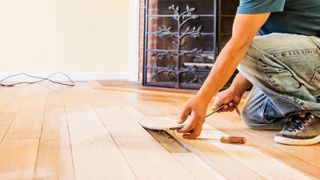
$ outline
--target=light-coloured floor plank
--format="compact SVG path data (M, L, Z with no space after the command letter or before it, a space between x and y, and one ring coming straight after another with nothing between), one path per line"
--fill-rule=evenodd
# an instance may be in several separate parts
M14 119L15 119L16 113L8 113L2 112L0 115L0 143L2 142L5 136L5 135L10 127Z
M69 179L67 180L75 179L74 174L73 167L73 163L70 143L69 138L69 133L67 124L66 120L66 116L61 86L52 86L48 94L45 113L42 132L40 141L35 172L34 179Z
M317 178L320 178L319 170L318 165L319 158L316 158L320 155L317 151L320 146L320 144L309 147L298 147L281 145L274 142L273 138L276 132L264 131L258 131L249 129L240 119L238 115L234 112L230 113L221 113L215 114L207 118L207 122L213 126L227 132L232 135L245 136L248 140L248 144L273 157L277 159L280 159L286 163L290 166L300 170L308 174ZM162 97L164 102L167 98L167 103L164 103L165 109L175 109L177 113L172 115L172 118L177 118L180 111L183 107L183 105L188 98L180 99L169 97ZM243 100L238 107L243 106ZM174 101L174 103L171 102ZM210 110L207 111L210 112Z
M0 87L0 100L1 98L0 105L0 113L16 95L17 93L20 89L15 87L8 88L6 87Z
M231 156L236 159L244 165L255 171L265 178L268 179L273 179L277 178L282 179L291 179L295 178L300 179L311 179L301 172L295 169L288 166L278 159L273 158L273 157L263 153L255 148L248 145L239 146L227 144L223 144L216 140L205 140L210 144L212 144L225 151ZM201 136L205 139L213 137L214 139L218 139L222 136L227 136L229 135L217 129L205 124L203 131Z
M15 88L12 89L10 88L5 88L4 90L2 87L0 93L3 98L7 98L6 99L3 103L1 100L1 105L2 107L0 115L0 143L1 143L10 127L24 101L26 97L24 94L25 94L21 89ZM6 92L9 90L7 89L10 89L13 91L10 93Z
M197 179L202 180L220 180L225 179L225 178L211 168L204 162L195 155L192 153L172 153L173 157L178 161L192 173Z
M99 179L135 179L135 178L130 168L127 164L125 160L117 146L114 142L112 138L108 133L107 129L105 128L97 115L83 95L79 87L69 88L63 91L67 116L67 121L69 128L75 173L76 179Z
M208 118L207 123L213 126L230 134L235 135L244 136L248 139L248 144L272 156L285 162L289 165L306 173L316 178L320 178L319 167L315 166L318 160L319 152L315 151L313 146L301 147L288 146L277 144L272 140L276 132L264 131L260 131L252 130L247 127L240 121L238 116L234 113L226 113L224 114L217 114L212 116Z
M32 179L33 177L36 160L38 149L39 140L41 132L45 105L46 101L47 88L35 85L27 86L25 91L23 94L26 98L18 112L3 140L0 146L0 165L0 179ZM20 105L14 105L12 107L17 107Z
M36 160L39 139L14 139L9 141L4 140L0 147L0 165L1 163L0 170L0 179L19 179L24 180L33 179L34 168Z

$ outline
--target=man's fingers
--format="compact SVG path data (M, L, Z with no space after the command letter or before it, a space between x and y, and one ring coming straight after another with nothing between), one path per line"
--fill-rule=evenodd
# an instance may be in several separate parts
M235 106L233 102L229 102L231 103L228 103L229 108L228 111L230 111L230 112L234 110L234 106Z
M199 120L193 115L191 119L184 127L177 131L180 133L187 133L193 130L196 126L196 124Z
M234 111L234 107L230 107L229 110L230 112Z
M189 123L184 126L184 127L177 131L180 133L187 133L191 131L195 128L196 125L195 122L190 121Z
M214 109L220 107L222 104L221 98L218 96L217 96L214 101L213 106L212 104L212 109Z
M229 107L229 106L225 104L221 111L225 112L228 111Z
M184 123L182 122L186 122L185 121L188 117L190 113L191 112L189 107L184 107L184 108L181 114L180 115L180 119L178 121L179 124Z
M199 136L201 132L202 128L202 124L197 124L196 126L191 133L187 133L183 135L183 138L189 139L193 139Z

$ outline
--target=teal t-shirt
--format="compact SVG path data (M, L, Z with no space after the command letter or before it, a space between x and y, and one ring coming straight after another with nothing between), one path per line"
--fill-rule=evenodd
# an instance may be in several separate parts
M237 13L242 14L256 14L268 12L272 13L267 21L259 31L261 35L267 34L275 32L284 33L300 34L320 37L320 0L240 0L240 4L238 8Z

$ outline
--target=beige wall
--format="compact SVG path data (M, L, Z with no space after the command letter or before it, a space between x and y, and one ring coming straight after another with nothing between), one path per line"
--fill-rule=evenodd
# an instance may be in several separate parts
M130 4L129 0L0 0L0 72L8 71L43 72L61 71L74 72L124 72L129 71L129 44Z

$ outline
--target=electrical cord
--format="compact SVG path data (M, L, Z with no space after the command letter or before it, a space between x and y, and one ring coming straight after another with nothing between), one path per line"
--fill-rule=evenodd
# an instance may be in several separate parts
M12 87L21 84L32 84L39 83L44 81L48 81L55 84L58 84L66 86L75 86L75 82L65 73L61 72L56 72L46 77L42 77L26 74L28 73L20 73L8 76L0 80L0 86L8 87ZM25 81L13 83L9 83L9 84L4 83L4 81L9 80L7 79L22 75L32 78L36 79L40 79L36 81L30 81L32 82ZM59 74L65 76L69 81L71 83L64 83L56 81L55 81L49 78Z

